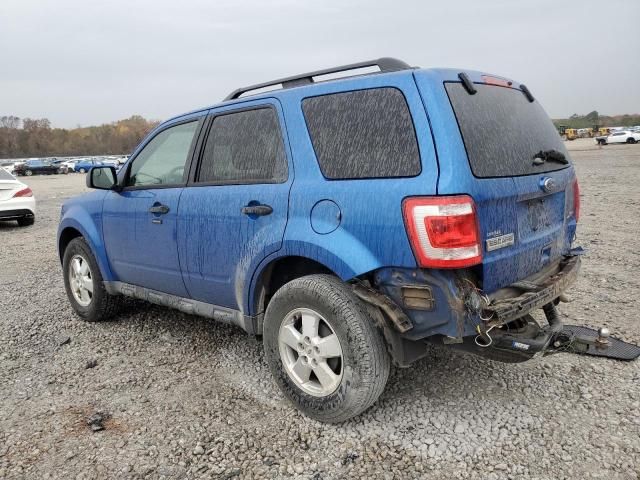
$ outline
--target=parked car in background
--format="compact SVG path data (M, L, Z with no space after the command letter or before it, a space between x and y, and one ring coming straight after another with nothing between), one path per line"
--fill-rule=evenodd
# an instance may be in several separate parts
M102 165L111 166L112 166L117 170L119 170L120 169L122 164L117 160L115 159L106 159L101 161Z
M36 205L32 190L26 185L4 170L0 168L0 220L17 220L19 226L25 226L32 225L35 219Z
M19 175L23 175L28 176L40 174L53 174L60 173L60 169L59 166L54 164L50 161L37 159L33 159L17 165L14 168L15 173Z
M85 159L77 162L74 166L74 172L85 173L92 169L93 167L98 166L102 166L103 162L95 160L89 159Z
M231 92L224 102L170 119L148 134L118 176L112 166L94 167L86 177L90 192L63 202L58 233L58 248L68 300L79 317L91 322L107 319L122 306L119 296L130 296L233 324L262 339L265 359L279 388L298 409L315 419L328 422L345 421L370 407L384 390L392 363L405 367L430 353L433 344L508 362L519 362L539 357L564 344L557 340L564 327L556 305L579 273L581 249L575 244L580 200L576 173L563 142L545 111L526 86L505 78L470 70L418 69L396 59L385 58L276 80ZM381 71L360 76L357 70L374 65ZM315 78L331 74L351 77L315 82ZM266 86L282 86L281 90L259 93Z
M635 132L631 130L617 130L619 131L614 131L607 136L594 137L597 144L603 145L619 143L623 143L634 144L640 141L640 132Z
M57 159L51 161L52 165L55 165L57 168L57 173L62 174L68 174L70 170L65 160Z
M69 173L70 173L74 172L74 168L76 163L78 163L79 159L67 159L62 163L67 169Z

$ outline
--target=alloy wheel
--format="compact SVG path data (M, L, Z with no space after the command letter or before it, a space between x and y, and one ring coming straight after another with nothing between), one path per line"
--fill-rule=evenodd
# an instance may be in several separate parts
M68 274L69 278L69 285L75 300L81 306L86 307L90 305L93 297L93 282L91 269L87 260L80 255L74 255L69 264L69 270Z
M318 397L328 396L337 390L341 382L343 374L343 352L339 339L330 323L317 312L307 308L298 308L286 315L281 325L278 336L278 342L281 359L285 370L288 375L301 390L310 395Z

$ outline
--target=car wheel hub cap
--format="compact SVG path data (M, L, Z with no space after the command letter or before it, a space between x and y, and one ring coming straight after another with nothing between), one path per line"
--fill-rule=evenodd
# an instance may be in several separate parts
M309 395L320 397L329 395L336 391L341 382L343 374L343 353L340 342L332 326L318 313L310 309L300 308L292 311L286 315L279 330L278 341L280 354L284 369L297 386Z
M69 285L76 302L82 306L86 307L91 303L93 296L93 286L92 273L88 263L81 255L76 255L71 259L69 271Z

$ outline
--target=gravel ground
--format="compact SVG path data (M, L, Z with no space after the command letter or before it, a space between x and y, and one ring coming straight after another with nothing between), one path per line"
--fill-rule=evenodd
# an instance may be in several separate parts
M582 479L587 478L640 479L640 364L563 354L512 366L436 349L411 369L393 371L387 389L377 404L362 416L340 425L325 425L305 418L289 405L271 381L258 341L232 327L135 301L116 321L89 325L76 319L66 299L54 242L61 200L84 189L84 179L79 175L28 178L38 200L39 213L34 227L23 228L0 222L0 403L0 478L308 478L313 479L354 478ZM565 322L596 327L605 325L623 339L640 343L639 305L640 281L640 144L595 148L589 140L569 143L581 181L582 197L581 243L588 251L581 278L571 292L574 302L560 306Z

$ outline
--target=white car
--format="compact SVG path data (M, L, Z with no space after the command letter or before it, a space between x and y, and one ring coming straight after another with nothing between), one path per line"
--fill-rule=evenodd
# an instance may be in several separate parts
M636 143L640 141L640 133L629 130L623 130L621 131L615 131L606 137L606 144L621 143L627 143L632 144Z
M31 189L25 184L19 181L12 175L7 172L3 169L0 169L0 220L17 220L19 226L28 226L34 224L36 209L36 203Z
M0 162L0 168L4 169L6 171L11 174L13 173L15 165L20 162L7 161L4 161Z

